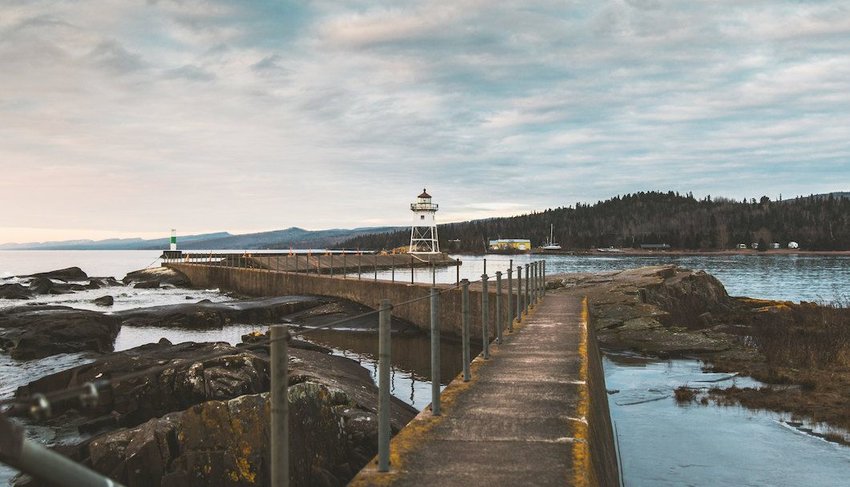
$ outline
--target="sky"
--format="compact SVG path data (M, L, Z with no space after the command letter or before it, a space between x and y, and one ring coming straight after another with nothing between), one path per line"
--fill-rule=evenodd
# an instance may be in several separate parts
M618 194L656 190L740 198L805 195L850 189L850 5L845 1L726 0L510 1L478 0L223 1L215 0L84 1L0 0L0 242L168 235L172 227L182 235L211 231L250 232L298 226L313 229L409 224L409 205L425 186L439 205L439 222L509 215L603 200Z

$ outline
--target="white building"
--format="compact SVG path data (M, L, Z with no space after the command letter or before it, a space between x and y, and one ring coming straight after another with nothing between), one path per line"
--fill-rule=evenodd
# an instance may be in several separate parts
M434 215L438 209L438 205L432 203L432 198L424 188L423 191L417 198L416 202L410 205L411 210L414 214L413 223L411 229L411 236L409 249L409 253L414 254L435 254L440 253L436 220Z

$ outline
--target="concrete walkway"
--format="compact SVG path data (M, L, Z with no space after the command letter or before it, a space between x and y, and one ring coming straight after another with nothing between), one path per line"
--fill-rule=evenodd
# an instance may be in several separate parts
M588 427L585 419L587 408L585 326L581 300L577 296L549 294L533 311L521 328L507 336L503 345L493 347L490 359L485 361L479 356L472 364L473 380L467 383L458 378L444 390L442 402L443 416L434 418L427 408L394 438L391 445L391 472L378 474L374 460L362 470L350 485L472 486L523 485L587 485L588 458L587 443Z

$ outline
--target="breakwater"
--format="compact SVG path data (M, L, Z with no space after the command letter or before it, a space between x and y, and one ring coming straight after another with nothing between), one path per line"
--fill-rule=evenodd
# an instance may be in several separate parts
M413 284L372 279L345 278L338 276L285 272L277 272L261 269L228 267L198 263L170 263L165 265L184 274L195 288L217 288L251 296L320 295L347 299L377 309L382 299L388 299L393 303L404 303L428 296L432 285L417 283ZM445 284L436 284L437 289L448 289L441 296L442 305L439 311L439 320L442 332L457 337L462 335L460 314L462 295L461 290ZM430 303L423 299L393 309L393 316L408 321L425 331L430 327ZM479 286L470 287L471 337L482 339L481 309L483 292ZM495 290L488 290L488 304L491 318L496 316ZM508 316L507 287L506 283L501 301L501 315L506 321ZM490 327L490 338L495 337L494 327Z

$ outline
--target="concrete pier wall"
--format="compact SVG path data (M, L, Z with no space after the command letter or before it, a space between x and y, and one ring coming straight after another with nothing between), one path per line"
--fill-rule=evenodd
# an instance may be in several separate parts
M620 485L620 476L616 440L608 403L608 398L600 352L598 348L596 336L588 308L587 298L583 301L582 320L586 330L584 347L582 351L587 368L586 379L587 393L589 398L587 412L588 441L590 457L588 468L588 475L592 480L589 485L608 486L616 487Z
M251 269L227 267L197 263L170 263L164 265L184 273L195 288L217 288L251 296L320 295L347 299L377 310L382 299L389 299L394 306L393 315L410 322L423 330L430 330L430 302L427 298L405 305L399 304L429 295L431 286L426 284L415 284L368 279L346 279L324 275L278 272L261 269ZM460 337L462 332L461 310L462 292L449 285L437 285L438 289L447 291L440 295L440 327L442 333ZM472 338L482 339L481 313L482 291L470 287L470 330ZM494 319L496 315L495 292L491 290L489 294L490 322L490 336L495 337ZM507 298L502 300L502 315L507 323Z

